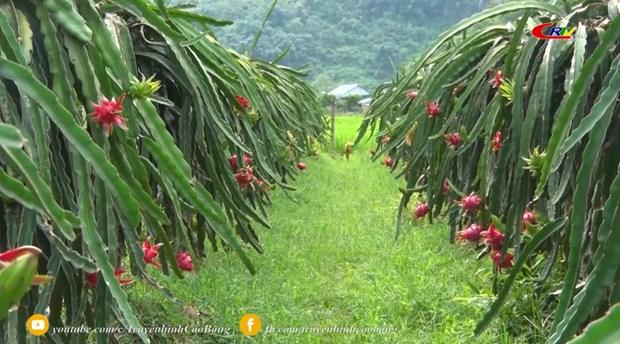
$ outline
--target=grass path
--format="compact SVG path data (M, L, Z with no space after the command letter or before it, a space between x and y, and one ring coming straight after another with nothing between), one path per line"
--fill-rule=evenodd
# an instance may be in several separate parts
M497 343L505 341L493 331L473 341L471 333L476 322L486 308L488 299L479 297L480 290L475 292L469 285L487 288L490 265L487 261L477 262L467 248L456 248L447 243L447 228L443 225L422 225L408 226L401 240L394 242L394 219L399 200L398 183L381 164L369 162L368 147L361 146L349 161L324 154L307 160L309 170L297 180L296 204L277 191L274 195L274 204L270 209L271 230L261 230L261 240L265 249L265 255L251 254L258 269L256 277L247 274L235 256L221 252L209 254L205 269L198 275L179 281L168 281L168 286L183 299L188 300L196 307L212 315L211 319L194 321L232 328L235 332L229 336L209 338L219 342L308 343ZM393 327L397 331L392 334L261 334L253 340L238 335L238 320L243 313L258 313L264 326L287 327ZM138 299L143 316L156 322L183 323L187 321L177 308L143 286L138 285L131 296ZM354 137L359 118L341 118L338 123L339 147ZM181 341L205 342L203 337ZM154 306L163 301L164 307Z

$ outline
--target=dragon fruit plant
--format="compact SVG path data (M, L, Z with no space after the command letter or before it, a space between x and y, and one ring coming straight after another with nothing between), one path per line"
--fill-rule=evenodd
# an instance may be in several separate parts
M154 268L181 279L189 275L183 271L200 271L208 242L236 255L251 274L256 270L246 251L250 248L262 252L257 226L269 227L263 208L270 203L265 191L276 186L292 189L287 181L300 172L292 162L301 160L312 148L310 143L324 134L326 123L314 91L293 70L238 54L205 34L212 27L226 22L177 8L166 10L163 3L145 0L104 2L89 0L51 0L41 1L5 0L0 8L0 95L2 106L0 113L0 185L3 228L12 229L1 233L0 251L35 243L42 252L32 249L14 259L0 258L0 317L18 303L21 309L50 309L49 318L58 327L90 321L141 328L124 288L138 281L153 285L153 291L172 295L150 275ZM48 267L51 278L28 297L20 300L36 276L37 268ZM8 316L0 325L1 334L13 333L19 317ZM129 340L151 341L146 333L135 333ZM98 333L96 342L111 342L110 334ZM273 140L272 133L287 133L287 140ZM78 304L89 304L80 312L69 312ZM50 295L63 295L62 299L50 304ZM288 160L274 153L290 151ZM16 338L7 338L9 342L22 342Z
M376 146L374 160L388 155L406 169L397 175L406 179L396 230L398 235L403 224L402 215L412 199L424 198L433 214L444 213L450 226L449 237L455 241L473 244L481 257L488 256L497 298L474 331L480 335L503 310L513 285L523 270L533 277L540 289L530 290L529 301L551 306L536 317L548 319L538 332L550 344L567 343L591 322L605 316L605 311L620 301L620 216L616 210L620 208L620 156L617 151L620 122L620 6L617 1L589 1L509 1L465 19L444 33L401 74L378 89L359 132L358 143L372 127L377 138L390 134L390 142ZM614 342L612 314L584 331L579 343ZM560 23L574 34L564 39L540 39L531 33L550 23ZM502 26L489 25L489 20L503 20L516 17L515 22ZM425 195L415 195L413 190L421 190ZM451 181L446 193L445 180Z

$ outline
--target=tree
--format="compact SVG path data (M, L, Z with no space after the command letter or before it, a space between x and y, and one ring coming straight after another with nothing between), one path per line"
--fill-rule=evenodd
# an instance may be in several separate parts
M317 76L312 84L317 90L323 92L327 92L334 86L334 82L331 76L327 72L323 72Z
M465 17L483 8L489 0L457 0L450 2L419 0L342 0L338 1L316 0L297 1L289 0L280 0L269 21L255 52L257 58L271 60L285 48L290 47L290 52L280 63L294 67L309 67L309 80L319 80L320 74L327 73L331 79L330 86L350 82L355 82L366 88L373 88L390 79L395 66L402 65L428 45L443 30ZM173 0L174 4L192 2L197 5L196 9L204 14L222 16L235 22L232 26L213 28L218 37L226 44L243 51L247 48L259 28L272 0ZM328 79L321 78L321 83Z

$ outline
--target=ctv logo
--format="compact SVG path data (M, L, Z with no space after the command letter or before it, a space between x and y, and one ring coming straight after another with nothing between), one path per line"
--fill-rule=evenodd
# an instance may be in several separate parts
M562 27L556 26L552 23L544 23L537 26L532 29L532 35L537 38L546 40L553 39L571 39L576 31L576 27Z

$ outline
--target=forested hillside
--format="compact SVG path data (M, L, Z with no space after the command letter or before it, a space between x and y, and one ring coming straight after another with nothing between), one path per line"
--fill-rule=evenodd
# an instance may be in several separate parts
M290 47L289 53L282 62L292 67L309 67L311 82L320 89L324 90L337 84L352 82L370 88L394 76L394 67L408 62L441 32L459 20L489 5L490 0L456 0L452 1L420 0L280 0L267 25L255 53L255 57L270 60L276 58L285 48ZM175 3L194 3L198 12L235 21L233 25L216 29L217 37L228 45L243 52L250 47L255 34L259 30L263 18L273 0L179 0Z

